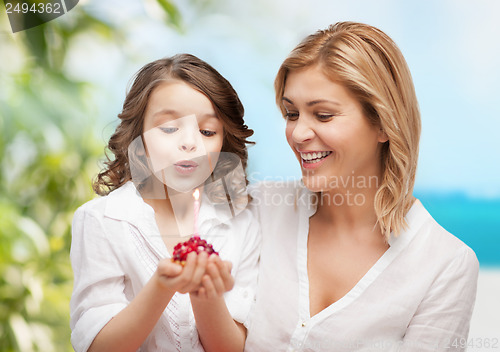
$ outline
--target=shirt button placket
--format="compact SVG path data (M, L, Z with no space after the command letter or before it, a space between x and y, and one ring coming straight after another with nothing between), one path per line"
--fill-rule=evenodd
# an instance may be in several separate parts
M306 321L302 321L298 323L293 335L292 334L291 343L288 350L289 352L296 351L301 351L305 341L305 339L307 335L308 329L308 325Z

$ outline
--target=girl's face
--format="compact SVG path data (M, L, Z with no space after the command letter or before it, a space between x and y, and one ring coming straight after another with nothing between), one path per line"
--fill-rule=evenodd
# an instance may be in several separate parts
M377 127L370 124L364 115L362 107L346 88L328 79L322 72L318 65L301 70L292 72L287 77L282 104L286 111L286 138L300 163L305 186L312 191L325 191L336 188L352 186L352 180L360 181L359 177L367 177L364 181L368 182L370 177L379 177L381 168L380 153L382 144L388 140L385 134Z
M180 192L187 192L201 185L210 175L217 162L223 141L223 125L216 115L213 105L205 95L184 82L179 80L173 80L163 83L155 88L150 96L146 110L143 127L144 131L143 135L147 155L150 160L152 171L159 180L169 187Z

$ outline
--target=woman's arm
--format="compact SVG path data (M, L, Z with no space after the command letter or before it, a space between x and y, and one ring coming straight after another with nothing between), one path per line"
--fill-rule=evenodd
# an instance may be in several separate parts
M231 275L231 266L229 262L224 262L217 256L210 256L207 268L207 273L203 278L203 287L196 293L192 293L190 296L197 327L202 345L207 352L215 351L219 352L230 351L243 351L246 337L246 328L241 324L234 321L227 307L224 299L221 295L233 288L234 280Z
M176 291L184 293L198 289L205 271L207 260L207 254L197 255L192 252L188 257L184 268L177 264L172 263L169 259L165 259L160 262L157 270L150 280L133 300L104 326L93 341L88 351L92 352L101 351L111 352L116 351L124 352L137 350L151 332L165 308Z
M467 347L467 340L470 321L474 305L476 293L479 264L473 251L467 247L463 249L433 283L426 295L420 304L407 329L400 351L408 352L437 351L464 351Z

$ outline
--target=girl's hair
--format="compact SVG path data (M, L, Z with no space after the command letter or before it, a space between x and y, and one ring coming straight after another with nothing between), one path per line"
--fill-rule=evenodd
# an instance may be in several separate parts
M389 140L383 145L381 154L382 176L375 198L374 206L380 228L388 241L391 231L397 236L406 225L404 217L411 205L418 155L418 149L421 126L418 104L410 72L402 53L393 41L381 30L365 24L350 22L339 22L315 33L307 37L293 50L280 67L275 81L276 101L284 116L285 112L282 102L287 77L290 72L317 65L321 67L323 72L329 79L346 87L362 105L365 115L372 124L383 129Z
M147 64L139 70L130 89L125 98L122 111L118 116L121 121L109 141L107 148L115 157L111 159L108 155L104 168L97 176L93 184L94 191L100 195L105 195L118 188L132 179L131 170L131 157L137 161L137 156L128 154L129 145L138 137L142 137L143 132L144 117L150 95L157 86L169 79L176 79L184 82L205 95L211 102L217 115L223 126L223 143L221 152L231 153L237 156L238 162L246 169L248 154L245 144L254 144L246 139L254 133L243 122L244 109L237 94L229 82L211 66L195 56L188 54L179 54L172 57L160 59ZM217 165L217 173L221 175L235 167L235 162L230 163L226 165ZM249 182L244 174L245 187Z

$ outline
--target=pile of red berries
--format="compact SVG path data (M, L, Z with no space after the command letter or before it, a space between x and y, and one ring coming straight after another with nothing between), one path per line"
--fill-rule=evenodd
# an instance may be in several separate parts
M206 241L198 236L193 236L187 241L177 244L174 248L172 259L172 261L182 265L184 265L185 262L189 253L194 252L198 253L205 252L209 255L213 254L220 255L213 248L213 246Z

